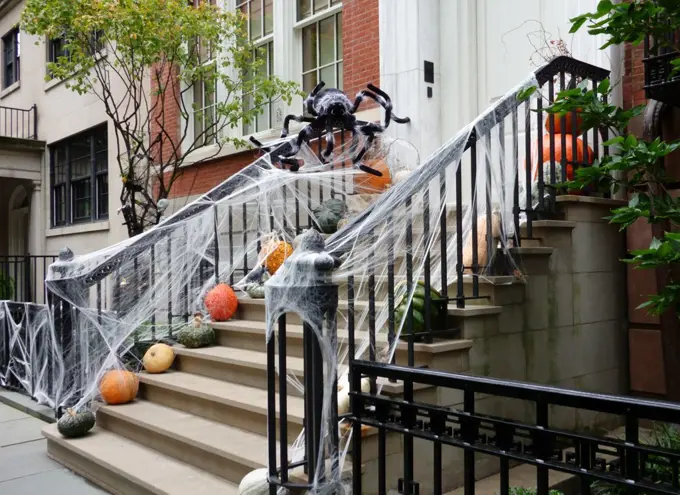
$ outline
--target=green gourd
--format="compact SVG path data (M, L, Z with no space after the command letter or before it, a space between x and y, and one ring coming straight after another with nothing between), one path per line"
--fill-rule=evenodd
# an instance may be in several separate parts
M190 324L178 332L177 338L177 342L188 348L199 348L214 345L216 338L214 330L203 323L201 314L196 314L191 324Z
M62 436L69 438L77 438L86 435L95 425L95 416L91 411L85 410L81 412L77 412L72 409L68 409L64 415L57 421L57 427Z
M344 201L336 198L332 198L325 201L313 210L314 216L318 224L318 228L325 234L332 234L336 232L338 227L338 224L345 214L347 210L347 206Z
M259 281L254 283L249 284L246 288L246 293L253 299L264 299L265 295L264 283L271 277L265 272Z

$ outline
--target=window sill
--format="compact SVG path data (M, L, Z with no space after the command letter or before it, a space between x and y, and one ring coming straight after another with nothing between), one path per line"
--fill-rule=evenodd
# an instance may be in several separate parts
M2 99L19 89L21 86L21 81L19 80L14 83L0 92L0 99Z
M110 229L109 220L104 221L100 221L92 223L87 223L63 227L51 228L46 233L46 237L50 238L53 237L81 234L96 232L107 231Z

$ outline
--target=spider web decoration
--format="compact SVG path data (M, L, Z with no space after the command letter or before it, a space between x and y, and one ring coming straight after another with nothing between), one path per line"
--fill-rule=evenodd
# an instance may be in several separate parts
M484 276L501 254L510 264L508 273L518 272L509 250L518 234L513 213L514 197L524 186L525 146L513 143L512 132L523 127L542 95L537 90L527 102L519 102L518 95L536 84L533 74L420 164L417 152L408 143L383 135L372 144L371 154L386 163L394 183L382 194L358 193L357 180L367 175L352 166L358 152L357 144L337 142L333 154L324 164L306 142L295 156L303 165L296 174L275 166L269 153L145 233L96 252L58 261L50 267L47 283L53 305L31 316L17 317L4 302L0 312L0 323L8 338L1 340L15 358L0 378L0 385L11 381L51 407L83 407L98 398L98 382L107 370L124 367L139 370L145 342L172 341L196 311L205 314L204 295L219 281L241 288L261 261L257 258L264 242L274 234L292 244L307 227L319 228L318 207L332 197L346 204L345 226L326 238L326 250L342 261L331 277L339 287L341 301L347 298L349 280L353 280L356 357L388 362L395 357L407 327L406 313L390 312L390 283L397 287L393 298L411 304L417 284L407 294L405 280L428 280L441 293L446 286L450 297L456 297L458 250L463 249L465 283ZM337 362L331 359L333 343L324 328L312 328L328 358L324 374L346 383L348 356L348 313L342 309L337 312L338 344ZM340 450L334 463L318 462L315 492L340 491L341 473L352 431L341 424ZM316 282L300 276L286 263L267 284L291 288ZM305 321L305 303L294 290L279 302L282 308L296 307ZM301 460L304 454L304 433L290 448L290 462ZM323 415L327 417L335 385L326 380ZM294 373L286 372L289 390L305 391L303 385ZM55 335L55 323L69 320L70 335ZM264 339L278 339L276 325L269 324ZM327 451L329 431L322 431L320 452ZM375 299L374 315L368 302L372 292ZM474 235L479 239L476 255L472 250ZM471 148L468 144L472 135L479 137ZM44 344L39 350L32 344L41 339ZM526 198L519 198L519 207L524 210ZM442 280L444 263L448 267L446 280ZM371 342L369 330L375 330L375 342ZM534 123L531 136L540 135ZM458 200L463 211L455 211Z

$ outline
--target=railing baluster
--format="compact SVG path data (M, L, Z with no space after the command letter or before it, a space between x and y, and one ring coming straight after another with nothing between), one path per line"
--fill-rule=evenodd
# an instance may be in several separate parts
M234 274L235 270L234 259L234 251L233 228L233 212L232 207L230 204L228 207L228 232L229 254L229 264L230 272L229 277L230 285L234 285Z
M493 252L495 248L495 240L493 234L493 228L494 220L492 208L492 201L493 181L490 158L490 151L485 154L485 167L486 183L485 192L486 226L486 233L487 265L485 268L485 272L491 267ZM487 133L486 138L488 150L492 150L491 135Z
M151 296L152 313L151 316L151 324L152 340L156 342L156 294L155 279L156 265L155 248L155 244L151 244L150 257L151 257L150 264L150 274ZM101 290L101 287L98 289Z
M471 198L472 220L471 240L472 252L472 266L470 267L472 271L472 297L476 299L479 295L479 285L478 244L478 211L477 178L477 155L476 136L470 148L471 158ZM487 217L487 224L489 220Z
M408 337L407 365L411 367L415 365L414 346L414 325L413 306L411 298L413 293L414 284L413 275L413 259L412 246L413 242L412 221L412 200L410 196L406 199L405 212L405 216L407 224L406 233L406 247L407 287L406 298L409 302L406 321L407 325ZM405 495L411 495L412 482L414 477L413 466L414 459L413 446L413 437L407 434L404 438L404 491ZM409 380L404 380L404 401L409 402L413 402L413 382Z
M390 362L396 363L396 352L395 343L396 337L395 306L395 296L394 289L395 285L394 260L394 229L388 228L387 237L388 235L387 244L388 255L387 278L388 314L388 345L392 356ZM393 217L389 213L386 220L387 225L392 225Z
M512 109L511 125L512 123L512 144L513 174L515 177L513 191L513 216L515 227L516 241L518 246L521 246L522 234L520 228L520 216L521 210L519 192L519 175L520 171L519 166L519 138L518 115L517 106Z
M527 232L527 238L531 239L533 235L532 225L533 219L532 182L532 155L531 130L531 117L530 100L525 102L525 179L526 189L525 199L526 203L525 208ZM540 156L536 158L540 160Z
M537 145L538 149L537 152L537 177L538 203L537 210L541 212L545 211L544 204L544 163L543 159L544 153L543 139L541 135L541 130L543 126L543 102L540 96L537 99Z
M172 260L172 236L168 236L167 249L167 262L168 268L167 273L168 281L167 288L168 306L167 310L168 326L168 336L172 339L173 335L173 331L172 326L173 320L172 297L173 297L172 290L173 283L172 282L173 273Z
M247 203L243 203L242 208L242 238L243 260L243 277L248 273L248 253L247 246L248 242L247 227Z
M431 269L430 249L428 249L430 239L430 208L429 203L430 201L429 188L426 188L423 196L423 245L426 250L423 269L424 281L424 317L425 329L428 343L432 342L432 326L431 293L430 295L431 280L430 267Z
M476 443L478 430L476 424L469 416L473 415L475 411L475 395L472 389L466 388L464 391L464 411L467 416L461 425L462 434L465 441L470 444ZM464 449L464 495L474 495L475 491L475 464L474 451L470 449Z
M279 422L280 442L279 440L280 449L279 454L280 458L281 482L288 482L288 454L287 447L288 443L287 436L288 438L287 426L288 422L287 411L287 369L286 356L287 352L286 347L286 314L279 316L278 323L279 351ZM274 341L274 335L272 335L270 340Z
M534 446L535 456L545 461L549 460L550 454L549 443L541 430L534 437ZM536 425L542 428L549 428L548 403L540 397L536 401ZM549 472L547 468L539 465L536 469L537 471L537 495L549 495Z
M456 194L456 244L457 261L456 265L457 285L456 304L457 308L465 308L464 278L464 273L465 269L464 265L463 248L463 214L462 191L462 169L463 163L460 159L456 166L456 178L455 182Z
M440 261L441 295L444 300L448 299L448 287L447 258L447 232L448 234L447 225L447 194L446 169L443 169L440 173L439 179L440 187L439 193L440 197L440 211L441 209L439 234L440 238Z

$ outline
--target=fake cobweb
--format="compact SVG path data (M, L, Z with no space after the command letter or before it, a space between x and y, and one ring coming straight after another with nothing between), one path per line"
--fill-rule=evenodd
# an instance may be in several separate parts
M350 444L351 429L341 420L339 450L333 450L328 423L338 392L340 413L347 412L348 313L344 305L351 280L355 303L353 317L356 357L405 363L396 349L405 345L406 313L390 313L390 285L402 287L395 297L411 301L418 282L426 279L440 294L446 286L449 298L456 297L460 249L464 266L463 287L469 296L474 279L494 274L521 276L521 268L512 259L511 252L523 223L512 214L516 204L524 211L528 195L534 207L539 202L536 192L526 195L524 129L529 117L533 139L543 131L528 108L535 108L539 90L526 102L519 102L518 93L537 84L531 76L424 161L410 143L384 136L371 148L370 159L385 161L393 181L385 191L370 192L366 174L350 166L356 147L338 142L331 163L320 163L316 146L304 146L298 157L305 164L296 174L276 167L266 155L146 233L97 252L62 259L50 267L47 283L50 306L33 308L2 303L0 316L5 334L3 353L13 356L0 377L0 383L24 389L41 402L54 407L81 407L98 398L98 382L106 370L126 366L138 370L145 342L171 341L197 311L207 314L203 301L205 294L220 281L245 289L248 275L259 266L261 246L274 236L298 247L265 286L267 294L276 294L277 300L268 302L266 339L277 339L279 315L295 311L311 325L323 353L323 427L319 460L314 489L319 492L340 492L342 467ZM332 282L338 285L340 306L334 317L318 320L308 318L318 310L316 299L307 297L304 289L320 284L317 276L300 268L310 256L335 256L341 263L332 273ZM317 207L331 198L342 200L348 210L338 231L326 237L325 254L305 251L293 241L308 228L319 228ZM304 432L289 449L290 463L303 459ZM288 388L301 394L305 388L295 373L287 372ZM337 324L337 344L330 327ZM532 156L532 170L538 161Z

